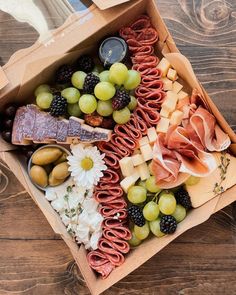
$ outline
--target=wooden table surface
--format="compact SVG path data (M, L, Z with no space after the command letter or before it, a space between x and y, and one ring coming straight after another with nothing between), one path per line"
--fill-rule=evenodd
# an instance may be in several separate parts
M9 179L9 185L0 196L0 295L6 294L43 295L80 294L90 294L84 282L67 247L60 237L54 233L43 215L30 197L4 163L0 163L2 169ZM236 294L236 205L231 205L213 216L205 223L188 231L138 269L108 290L104 294L109 295L116 294L199 294ZM166 0L157 0L161 13L179 48L191 61L197 76L231 125L236 128L236 0ZM32 27L25 23L18 23L13 17L6 13L0 11L0 54L2 63L6 63L11 54L17 50L31 45L37 38L37 33ZM54 28L62 23L71 9L59 9L61 0L39 1L33 1L43 10L50 28ZM83 4L89 4L89 1L73 1L78 9L84 9Z

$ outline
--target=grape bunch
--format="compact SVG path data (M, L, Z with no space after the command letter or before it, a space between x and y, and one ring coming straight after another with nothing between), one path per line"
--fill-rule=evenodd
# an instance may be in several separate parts
M140 83L141 79L140 73L134 70L129 70L123 63L114 63L109 70L105 70L94 63L93 59L88 54L80 57L74 66L64 65L59 67L55 74L56 84L52 86L45 84L39 85L35 91L36 103L40 109L48 111L55 116L61 116L66 115L78 117L83 117L87 115L94 116L100 116L101 127L104 118L104 125L111 121L117 124L124 124L128 122L132 111L137 107L137 99L129 92L136 88ZM62 102L65 98L66 103ZM86 123L90 124L90 120ZM57 101L60 106L57 106ZM115 124L108 124L112 126Z
M131 223L132 238L129 242L131 246L137 246L152 233L157 237L161 237L166 234L170 234L176 231L178 223L185 219L187 212L191 207L191 200L187 192L183 186L169 190L162 190L156 185L155 176L151 175L146 181L139 181L134 186L130 187L127 194L127 198L130 203L128 209L128 213ZM198 182L198 178L192 177L187 183L195 184ZM134 206L139 208L134 210Z

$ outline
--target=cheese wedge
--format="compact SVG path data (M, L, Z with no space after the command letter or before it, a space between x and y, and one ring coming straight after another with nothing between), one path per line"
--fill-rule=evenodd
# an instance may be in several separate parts
M147 136L145 136L141 138L138 143L139 144L139 148L140 147L149 143L149 140Z
M162 78L163 83L163 87L164 91L167 91L172 90L173 86L173 82L169 79L165 77L166 78Z
M172 112L176 109L176 105L178 100L178 96L175 92L171 91L168 91L164 102L162 105L162 109L163 107L166 111L171 112Z
M162 77L164 77L168 74L167 73L171 66L170 62L165 58L163 57L157 66L157 68L161 70L162 74Z
M135 172L133 163L131 157L126 157L122 158L119 162L120 168L123 176L129 176L133 174L135 173L133 172Z
M227 153L226 154L218 153L214 153L217 163L218 164L216 170L208 176L200 179L198 183L192 186L186 185L186 188L189 194L191 199L192 205L195 208L200 206L207 202L224 191L230 188L236 184L236 175L235 171L236 163L236 158ZM227 165L227 162L229 162L228 168L227 166L224 180L221 176L221 170L218 166Z
M167 78L173 81L175 81L177 78L177 71L173 69L170 68L167 73Z
M157 133L155 127L152 127L147 130L147 135L150 143L154 143L156 141L157 137Z
M145 145L140 147L141 153L143 157L143 158L145 161L149 161L149 160L153 159L153 151L151 146L149 145L151 144L147 144Z
M138 166L136 167L138 168L136 168L141 179L141 180L145 180L149 178L150 176L150 172L148 166L146 162L144 162L144 163Z
M182 121L184 115L182 111L177 110L173 112L170 119L170 124L173 125L180 125Z
M183 87L183 85L176 81L173 83L172 91L178 94L182 89Z
M139 178L140 176L138 172L139 171L135 171L135 173L134 174L123 179L120 183L121 186L125 193L127 193L129 188L134 185Z
M159 133L166 133L168 129L170 122L171 121L167 118L161 117L161 118L158 123L156 127L156 131Z

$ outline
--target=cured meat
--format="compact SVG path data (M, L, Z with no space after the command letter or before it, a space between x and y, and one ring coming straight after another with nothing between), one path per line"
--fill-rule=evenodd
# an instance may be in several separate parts
M126 149L126 156L127 156L131 155L133 150L137 147L137 142L133 141L135 140L127 136L126 137L122 137L115 135L116 136L112 136L111 141L112 144L118 147L120 148L118 149L125 151Z
M130 240L132 236L132 235L129 229L125 227L121 226L120 227L112 228L105 228L103 231L103 235L106 239L111 241L116 238L119 238L125 240Z
M119 219L123 219L127 218L128 214L127 215L127 210L122 208L123 209L115 209L111 207L107 206L102 206L99 211L102 216L106 218L109 217L114 217Z
M109 204L109 202L117 198L119 198L123 196L123 191L121 187L119 186L115 187L111 186L108 189L104 190L97 190L94 195L94 198L100 203L105 203Z
M122 254L118 251L117 250L113 250L112 253L108 253L104 252L106 257L110 262L113 265L117 267L123 264L125 259L123 254Z
M117 172L113 170L108 168L109 169L106 169L103 173L103 177L99 179L101 180L99 182L100 184L103 183L107 183L114 184L119 182L119 176Z
M103 279L105 279L112 271L115 267L108 259L105 254L101 253L101 251L95 250L97 251L92 251L88 253L87 258L88 261L91 268L92 268L96 271L101 274Z
M104 238L101 238L98 243L98 249L108 254L113 254L114 252L114 250L116 250L124 254L128 252L130 248L128 243L117 238L115 238L111 241Z
M142 136L142 134L140 130L136 129L136 128L132 122L134 120L133 115L130 120L127 124L123 125L119 125L119 124L115 126L114 131L116 135L121 137L122 138L128 135L136 141L138 141Z
M138 54L140 55L135 55L135 56L131 58L133 64L142 64L146 66L146 68L152 68L156 67L159 62L159 58L158 57L153 55L149 56L148 55L144 55Z
M117 155L117 158L120 159L128 155L131 152L128 149L120 145L120 146L115 145L110 142L99 142L98 145L99 150L107 154L111 154L110 153ZM115 133L114 135L113 133L112 138L116 137Z
M106 218L103 222L103 228L109 228L109 229L113 228L117 228L121 226L124 226L126 222L126 220L123 220L115 219L112 217L110 218Z

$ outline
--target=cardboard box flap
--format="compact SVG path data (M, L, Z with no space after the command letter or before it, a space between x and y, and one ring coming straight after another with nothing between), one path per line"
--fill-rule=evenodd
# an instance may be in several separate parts
M9 82L5 73L4 72L3 68L0 66L0 90L6 86Z
M130 1L132 0L92 0L99 8L100 9L102 10L107 9L126 2Z

